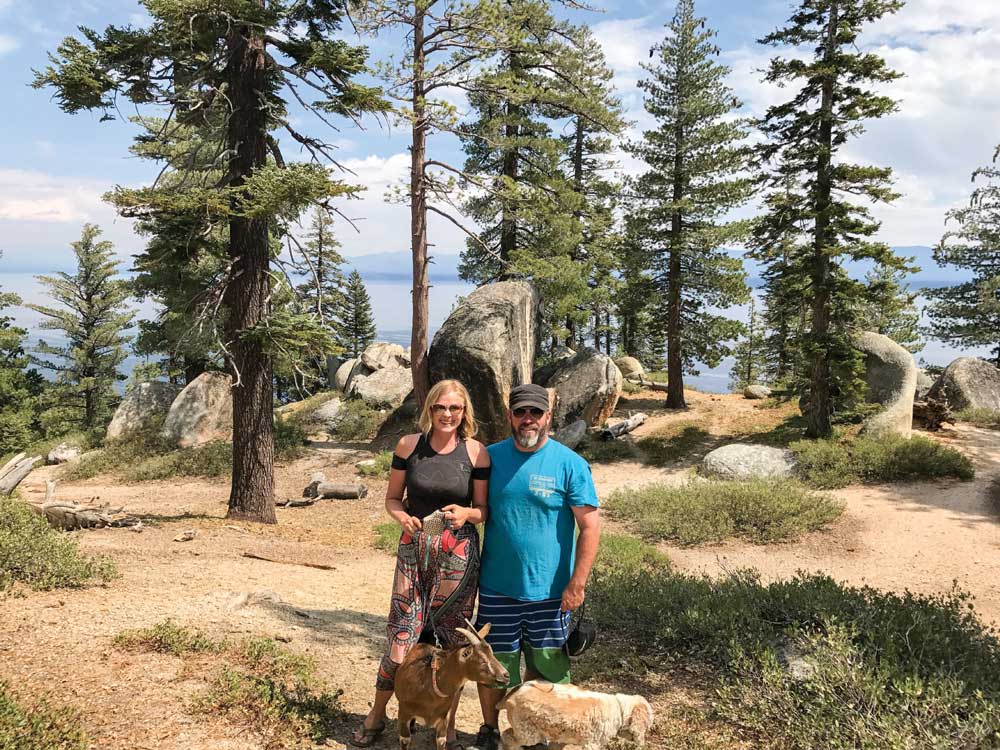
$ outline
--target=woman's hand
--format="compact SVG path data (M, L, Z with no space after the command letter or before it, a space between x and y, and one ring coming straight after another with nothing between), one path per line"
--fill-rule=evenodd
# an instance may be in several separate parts
M411 535L422 528L422 520L416 516L406 515L400 522L402 527L405 532Z
M454 504L442 507L447 528L453 531L457 530L465 524L469 516L469 508L464 507Z

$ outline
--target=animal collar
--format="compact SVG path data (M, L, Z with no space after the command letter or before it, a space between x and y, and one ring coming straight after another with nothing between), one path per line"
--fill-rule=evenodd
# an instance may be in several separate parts
M449 696L441 691L437 683L437 672L439 663L439 659L436 657L432 657L431 664L431 686L435 695L440 698L446 698Z

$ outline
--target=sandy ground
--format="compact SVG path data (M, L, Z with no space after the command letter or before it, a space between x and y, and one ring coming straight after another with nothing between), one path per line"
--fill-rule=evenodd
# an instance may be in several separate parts
M110 644L113 636L125 629L151 626L168 618L216 636L276 636L317 661L319 675L330 687L342 689L346 719L327 744L339 748L367 709L381 647L393 558L373 548L373 526L383 521L384 481L365 479L370 495L361 501L330 501L299 509L278 509L278 526L266 527L225 521L228 480L176 480L128 486L100 478L58 486L59 498L124 505L131 512L150 516L144 532L110 529L74 533L83 550L113 558L122 576L107 586L0 598L0 677L26 698L44 695L79 708L95 747L111 750L253 750L260 745L221 720L191 713L190 702L205 686L206 670L193 669L175 656L124 653ZM976 607L984 620L1000 624L1000 525L985 505L985 486L1000 470L1000 433L963 426L941 437L967 452L976 462L977 478L973 483L943 482L850 488L834 493L846 502L846 513L830 530L814 533L795 543L763 547L734 543L687 549L665 547L679 569L710 572L753 566L767 579L789 576L798 570L824 571L840 581L926 593L947 591L954 581L976 596ZM755 405L738 397L692 394L690 411L666 414L649 393L622 403L622 407L652 413L637 435L650 434L672 421L696 421L719 438L735 420L756 418ZM277 471L277 496L298 496L313 471L324 470L330 479L357 481L354 462L369 455L363 450L323 449ZM655 481L682 481L688 466L657 469L630 462L594 466L599 493ZM642 686L662 714L696 701L685 684L663 680ZM480 721L474 688L469 686L459 714L460 739L469 741ZM25 496L40 496L56 468L36 470L21 487ZM283 603L247 603L247 594L271 592ZM172 539L187 528L196 530L194 541L179 543ZM414 749L433 747L429 732L419 733ZM390 728L377 747L397 746ZM665 747L661 734L653 733L649 747ZM269 562L244 558L247 552L285 562ZM302 562L332 565L334 570L311 569Z

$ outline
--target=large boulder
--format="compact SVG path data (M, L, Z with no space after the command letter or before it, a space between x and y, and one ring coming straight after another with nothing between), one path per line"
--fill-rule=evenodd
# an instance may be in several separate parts
M372 372L387 368L399 368L409 366L409 360L404 349L401 345L385 342L373 342L367 346L360 358L362 363Z
M46 458L46 464L51 465L56 465L71 462L79 459L83 451L80 447L64 442L58 445L49 452Z
M705 476L728 480L743 480L759 478L772 479L786 478L791 477L795 462L793 454L789 450L763 445L737 443L723 446L712 451L705 456L702 462L701 471Z
M744 399L755 400L765 399L771 396L772 391L768 386L757 384L747 385L743 392Z
M917 379L915 395L915 400L922 400L927 394L933 386L935 382L933 378L929 375L925 369L919 368L917 374Z
M645 376L645 371L643 366L637 358L629 356L624 356L615 359L614 362L621 372L624 378L635 377L641 377Z
M531 382L536 346L536 331L539 312L539 297L531 283L520 281L505 281L480 287L459 303L435 335L429 353L429 374L431 383L448 378L457 379L465 385L470 394L480 428L479 438L487 442L494 442L510 435L506 415L509 390L515 385Z
M570 423L557 431L553 434L553 438L574 451L587 434L588 428L586 421L579 419Z
M1000 411L1000 370L985 360L972 357L962 357L949 364L927 395L933 398L946 401L953 411L969 408Z
M181 386L162 381L149 381L138 384L129 390L118 407L107 429L106 438L110 440L122 439L126 435L146 429L159 430L162 426L172 403L182 390Z
M610 357L592 349L583 349L570 359L563 361L543 385L556 391L557 400L553 413L553 426L557 429L581 418L590 426L598 426L604 423L612 414L621 394L624 380L620 371Z
M366 376L359 376L352 379L347 396L353 398L360 398L368 405L374 408L394 408L402 404L412 390L412 376L409 369L398 367L383 368Z
M551 356L551 359L544 365L535 369L532 376L532 382L536 384L545 385L558 368L567 360L571 359L576 355L576 351L566 346L559 346Z
M854 337L853 345L865 355L865 379L867 387L866 402L881 404L883 409L865 422L863 432L875 435L894 434L909 438L912 432L913 404L917 380L917 369L911 353L887 336L872 332L863 332Z
M334 376L333 383L334 390L344 391L347 387L352 373L359 360L358 358L353 358L345 361L339 366Z
M180 447L190 447L216 440L231 440L233 423L232 380L228 374L217 372L204 372L185 387L173 402L166 417L162 431L164 438Z

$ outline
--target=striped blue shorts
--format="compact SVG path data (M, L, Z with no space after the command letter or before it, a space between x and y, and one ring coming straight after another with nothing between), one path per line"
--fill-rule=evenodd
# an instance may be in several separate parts
M506 687L514 687L520 684L520 662L522 652L528 672L560 684L569 681L569 659L563 648L567 639L571 612L561 612L561 598L536 601L521 601L480 589L476 629L490 622L491 628L486 638L498 660L507 668L511 679Z

